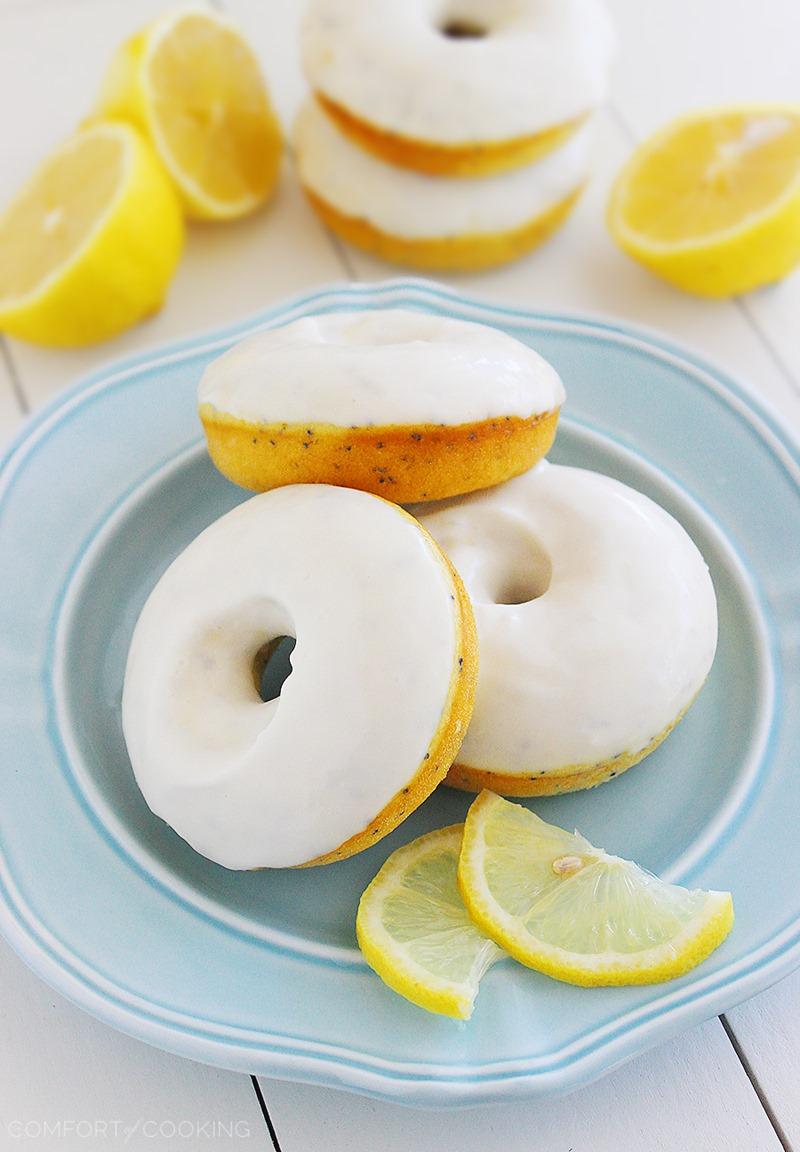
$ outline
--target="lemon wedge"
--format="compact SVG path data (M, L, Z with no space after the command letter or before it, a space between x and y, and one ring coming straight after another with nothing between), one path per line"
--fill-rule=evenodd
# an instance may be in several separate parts
M545 822L527 809L484 790L472 804L465 823L458 870L459 887L470 915L476 926L521 963L562 981L588 986L656 983L682 975L704 960L725 939L733 924L733 907L730 893L689 890L666 883L634 864L596 848L577 833L572 834Z
M37 343L59 346L88 344L111 336L160 308L183 245L183 218L178 197L150 147L129 124L106 123L88 127L71 137L47 159L0 218L0 331Z
M366 961L390 988L426 1010L465 1020L471 1016L481 976L504 953L471 922L458 891L457 870L463 825L455 825L427 834L391 854L361 898L356 921L357 938Z
M219 220L243 216L266 201L277 180L282 150L280 130L256 56L234 24L218 13L203 7L189 7L166 13L119 48L110 65L101 90L98 109L101 116L129 119L147 135L181 194L188 216Z
M669 282L690 292L713 297L728 297L784 277L800 260L800 107L766 106L715 111L679 118L638 147L617 178L609 200L608 223L612 236L625 251Z

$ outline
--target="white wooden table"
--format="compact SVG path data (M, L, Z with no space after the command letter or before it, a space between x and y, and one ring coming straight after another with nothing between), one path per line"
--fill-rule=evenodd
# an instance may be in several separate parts
M336 1092L217 1071L152 1049L96 1023L46 987L0 941L0 1150L22 1146L59 1149L252 1147L290 1152L502 1149L506 1152L772 1152L800 1148L800 973L737 1009L638 1059L589 1088L552 1102L500 1106L459 1113L418 1112ZM609 108L599 116L595 179L571 222L546 247L513 267L451 281L469 293L526 306L610 314L660 329L716 359L800 430L800 273L781 285L732 302L704 304L656 282L614 249L603 228L603 210L610 180L635 140L683 109L745 100L800 99L800 0L610 0L622 40ZM109 358L233 319L306 287L343 278L379 279L393 270L338 244L309 213L288 168L274 203L260 217L227 227L194 227L167 305L160 315L106 346L72 352L47 351L0 338L0 440L5 441L25 417L72 379ZM89 106L111 47L163 7L163 0L0 0L0 202L4 202L41 155L72 128ZM224 0L255 44L285 123L305 91L296 53L300 0Z

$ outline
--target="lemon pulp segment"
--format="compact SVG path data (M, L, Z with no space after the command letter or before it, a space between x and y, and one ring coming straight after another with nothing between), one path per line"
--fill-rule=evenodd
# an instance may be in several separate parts
M425 1009L465 1020L471 1016L481 976L503 954L470 920L458 890L457 873L462 825L456 825L425 835L392 854L361 897L356 924L359 944L368 963L391 988Z
M471 807L466 821L458 873L460 890L472 918L481 929L520 962L561 980L582 985L639 984L671 979L693 968L721 943L732 927L733 911L730 893L690 890L666 883L637 865L596 848L577 833L572 834L544 822L531 811L484 791Z

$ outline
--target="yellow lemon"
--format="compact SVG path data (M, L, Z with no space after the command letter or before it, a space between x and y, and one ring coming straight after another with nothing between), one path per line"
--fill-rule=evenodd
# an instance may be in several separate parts
M282 147L280 129L255 55L233 23L211 9L191 7L168 12L122 46L113 59L103 83L98 107L101 115L130 119L150 140L178 188L188 215L196 218L225 219L246 215L264 202L273 190L279 171Z
M608 208L608 223L612 236L624 250L666 280L690 292L713 297L728 297L784 277L800 260L800 107L767 106L726 109L688 116L670 124L638 147L615 181Z
M424 835L391 855L363 894L359 906L356 925L358 941L367 962L388 986L420 1007L463 1020L471 1016L481 976L503 953L470 920L458 891L457 872L462 826L456 825Z
M172 185L149 146L130 124L107 122L87 127L66 141L43 164L0 218L0 331L41 344L63 346L88 344L115 334L160 308L182 249L183 219L179 202Z
M733 925L733 907L730 893L687 889L666 883L633 863L597 849L581 836L546 823L527 809L484 790L473 803L466 819L458 868L459 888L474 925L521 963L565 982L588 986L645 984L668 980L688 972L720 945Z

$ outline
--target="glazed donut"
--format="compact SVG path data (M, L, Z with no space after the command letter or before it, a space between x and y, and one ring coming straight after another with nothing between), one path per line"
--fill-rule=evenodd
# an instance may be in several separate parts
M618 481L590 471L541 462L534 470L494 489L421 510L421 520L457 567L473 600L482 657L473 719L447 783L473 792L485 787L510 796L547 795L590 787L618 775L650 753L675 726L697 695L711 667L716 647L717 618L714 588L703 558L683 528L657 504Z
M531 349L494 328L409 310L390 309L311 316L246 339L208 366L198 387L199 410L212 459L225 476L248 489L264 490L292 483L330 483L372 491L397 502L436 499L490 485L522 472L545 454L554 437L564 390L556 371Z
M423 801L445 774L457 750L471 712L477 667L474 621L460 580L426 532L402 509L370 494L327 486L296 486L254 497L218 520L197 537L162 576L141 612L130 647L123 692L123 728L136 780L150 808L203 855L233 870L318 864L345 858L377 842ZM282 636L296 636L291 672L278 698L264 703L257 688L258 658L266 643Z
M501 174L474 179L436 178L387 164L356 146L342 133L315 102L309 101L298 115L294 132L295 156L300 181L314 209L329 228L350 243L390 261L422 269L475 270L515 259L536 246L567 217L588 178L588 127L580 128L563 144L536 163Z
M415 0L311 0L302 29L302 55L305 74L317 98L345 133L385 161L432 175L449 176L487 175L529 163L563 142L576 125L605 97L607 72L614 46L614 33L602 0Z

